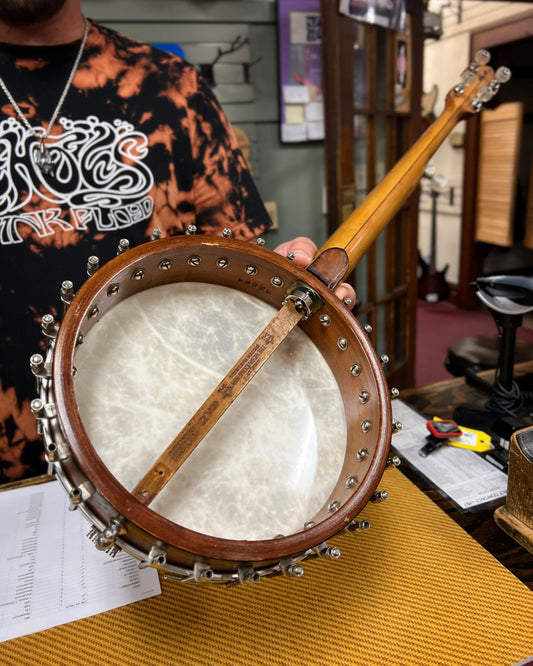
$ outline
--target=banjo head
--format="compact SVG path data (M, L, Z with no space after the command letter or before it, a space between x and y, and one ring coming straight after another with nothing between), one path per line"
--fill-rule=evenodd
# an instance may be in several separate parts
M388 461L392 423L390 401L381 365L362 328L325 285L289 260L257 245L220 237L186 236L155 240L121 254L97 270L72 300L59 327L48 325L49 351L44 365L32 361L40 389L40 409L34 409L41 425L48 458L72 502L92 524L91 535L97 547L112 554L121 548L141 561L141 566L155 566L182 580L208 580L230 584L281 573L300 575L300 560L328 549L327 540L342 530L354 528L356 516L373 496ZM295 282L306 284L319 295L324 305L290 334L150 505L141 504L130 491L282 305L287 290Z

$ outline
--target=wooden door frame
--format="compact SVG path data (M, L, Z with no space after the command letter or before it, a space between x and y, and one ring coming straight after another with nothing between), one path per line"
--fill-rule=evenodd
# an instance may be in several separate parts
M326 171L326 181L328 237L333 234L346 216L343 212L348 206L354 208L356 203L354 154L353 147L353 103L345 104L346 99L353 100L354 94L353 71L344 65L353 58L353 19L339 14L337 4L327 0L321 0L323 79L324 98L326 103L325 116L325 127L326 139L324 143Z
M353 77L353 20L338 13L338 3L330 0L321 0L323 75L326 137L325 146L326 178L328 214L328 236L333 233L356 205L355 166L353 147L354 84ZM418 192L414 193L399 214L398 233L391 232L386 250L387 260L385 267L387 288L392 299L401 297L405 315L406 330L405 359L388 372L388 379L394 385L402 387L413 385L415 368L417 290L416 285L418 209ZM406 8L411 17L412 46L411 65L411 108L409 113L408 148L422 132L421 114L423 31L423 9L419 0L407 0ZM406 277L401 294L389 286L395 282L394 244L401 244L401 257ZM391 168L398 157L396 145L391 145L397 136L394 128L387 144L387 169ZM388 309L387 332L387 344L393 349L395 330L392 306ZM372 247L368 253L370 272L375 271L375 251ZM370 109L369 133L374 131L375 119L379 113ZM369 190L375 181L375 164L368 175ZM372 78L366 82L370 87L376 83ZM376 308L375 293L370 299ZM369 163L377 161L375 157L369 156ZM370 141L371 151L376 141ZM392 84L390 92L392 104ZM393 53L388 53L389 60Z

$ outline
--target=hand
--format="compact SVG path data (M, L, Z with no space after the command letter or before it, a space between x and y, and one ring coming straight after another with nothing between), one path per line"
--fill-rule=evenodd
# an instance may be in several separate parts
M310 239L306 237L298 237L290 241L281 244L273 250L280 255L287 256L290 252L294 256L293 261L296 265L306 268L316 256L317 248L314 242ZM352 286L347 283L342 283L335 289L334 293L350 310L355 303L356 295Z

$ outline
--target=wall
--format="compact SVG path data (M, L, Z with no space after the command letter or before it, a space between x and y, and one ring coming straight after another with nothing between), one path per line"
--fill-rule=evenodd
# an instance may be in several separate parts
M280 143L279 136L279 108L277 40L277 3L273 0L112 0L81 0L86 15L133 38L149 42L178 42L185 52L185 57L196 65L211 63L220 49L227 50L235 38L248 39L246 46L220 60L216 77L222 82L214 89L231 122L245 131L249 138L251 163L255 179L264 201L276 203L279 228L264 235L268 247L272 248L279 243L299 235L309 235L319 246L326 240L326 219L323 210L323 190L325 181L323 148L321 143L290 145ZM246 74L243 80L239 75L239 69Z
M458 0L430 0L429 6L430 12L443 13L443 34L439 40L426 40L424 50L424 91L429 92L435 83L438 87L438 96L434 111L437 115L443 110L446 93L459 81L460 72L469 64L470 33L486 26L503 23L512 17L533 10L533 3L513 2L467 1L462 3L461 23L458 23ZM447 199L448 192L439 197L438 210L436 268L441 270L448 262L449 268L446 278L453 284L457 284L459 276L462 197L462 182L464 162L464 149L452 147L449 139L439 149L432 160L437 172L442 174L447 178L449 186L454 188L455 200L452 206ZM422 255L428 255L430 246L430 198L423 194L421 198L419 224L419 245ZM451 133L459 137L464 133L464 121Z

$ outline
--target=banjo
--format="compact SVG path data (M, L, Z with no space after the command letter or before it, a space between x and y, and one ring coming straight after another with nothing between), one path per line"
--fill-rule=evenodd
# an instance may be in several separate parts
M480 51L447 97L444 111L366 199L326 242L306 270L258 244L190 233L180 237L157 238L132 249L124 239L115 258L100 266L97 257L88 258L88 279L75 295L72 282L62 283L63 318L59 326L50 314L41 318L47 352L30 357L40 396L31 402L50 466L69 496L70 508L79 510L91 524L89 535L97 548L113 555L122 550L139 560L141 567L154 567L175 580L233 585L276 575L302 576L302 561L316 555L337 559L341 550L327 541L342 531L356 532L369 526L357 516L368 502L386 499L386 492L376 490L386 467L400 461L390 457L390 437L396 429L383 370L365 332L332 291L354 267L419 182L428 160L458 121L478 111L511 75L505 67L492 72L487 51Z

